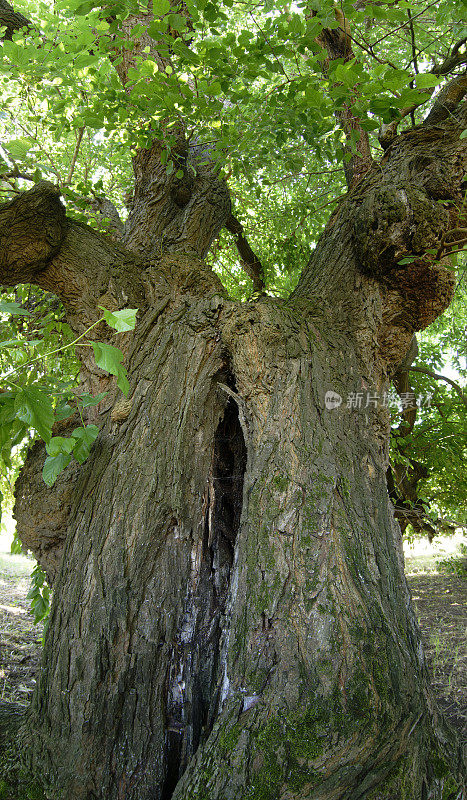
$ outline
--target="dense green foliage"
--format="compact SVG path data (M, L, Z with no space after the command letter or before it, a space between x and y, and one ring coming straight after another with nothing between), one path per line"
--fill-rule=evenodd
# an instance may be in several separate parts
M465 2L354 4L339 4L350 27L355 58L333 60L323 77L326 52L316 40L323 28L338 28L332 2L293 3L202 2L179 4L156 0L149 32L172 65L160 70L151 52L137 57L138 69L130 68L128 85L124 89L112 64L140 35L144 25L133 25L128 42L120 32L126 18L145 9L136 2L97 3L63 0L56 4L23 3L21 10L35 22L36 30L4 42L1 60L3 108L1 119L3 174L18 172L35 180L46 178L61 185L67 204L67 212L96 223L96 198L106 195L124 215L125 199L132 188L130 153L160 134L166 145L164 156L168 173L178 168L171 157L171 132L181 120L188 121L193 140L206 150L229 176L233 202L266 269L269 292L288 293L340 194L346 193L343 166L345 137L334 116L351 102L353 111L369 134L374 153L381 152L376 136L381 125L396 119L403 109L419 104L412 116L415 122L424 118L433 92L463 68L463 59L449 71L446 61L454 44L465 35ZM234 295L248 293L248 284L239 275L233 252L223 237L215 251L215 260ZM27 185L13 176L3 182L3 190L13 189ZM402 121L400 131L413 123L409 114ZM97 224L106 225L101 214L97 214Z
M425 464L429 476L421 484L421 496L428 500L434 521L441 519L466 525L467 521L467 422L466 405L451 384L414 371L411 375L412 384L416 392L433 395L430 406L424 408L419 421L409 439L408 446L411 456ZM465 282L459 286L453 302L447 312L420 335L420 355L415 363L437 374L454 377L455 382L465 387L467 380L467 312Z

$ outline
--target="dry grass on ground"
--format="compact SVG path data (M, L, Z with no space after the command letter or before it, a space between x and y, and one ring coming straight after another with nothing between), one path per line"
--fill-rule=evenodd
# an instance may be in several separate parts
M41 657L41 649L42 625L35 626L29 613L29 604L26 598L29 587L29 578L7 576L3 574L0 578L0 698L22 704L27 704L35 685Z
M466 596L467 582L466 578L450 576L440 573L423 574L407 576L415 605L425 647L425 651L434 689L444 713L453 726L457 728L462 738L467 741L467 617Z

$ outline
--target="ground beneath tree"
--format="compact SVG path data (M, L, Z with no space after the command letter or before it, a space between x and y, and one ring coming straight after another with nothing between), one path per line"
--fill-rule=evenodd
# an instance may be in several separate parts
M14 701L21 704L27 704L35 685L40 664L42 645L42 625L34 625L29 612L29 602L26 598L29 588L29 577L17 577L1 574L0 579L0 697L5 700Z
M429 571L413 573L413 560L408 558L408 578L416 608L434 688L447 718L458 731L463 739L467 740L467 612L466 595L467 581L464 577ZM40 666L43 626L34 624L29 612L29 603L26 597L29 589L29 575L34 563L19 556L11 556L4 552L0 554L0 698L27 705L34 688ZM431 569L435 562L432 558Z
M420 625L427 659L434 689L446 717L459 732L462 738L467 741L467 611L466 596L467 582L466 578L446 575L442 573L433 573L418 575L407 575Z

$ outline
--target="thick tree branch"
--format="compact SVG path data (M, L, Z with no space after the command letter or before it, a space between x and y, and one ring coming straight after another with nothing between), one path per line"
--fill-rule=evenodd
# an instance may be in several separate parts
M462 75L457 76L450 81L439 93L436 98L432 109L423 123L425 127L437 125L452 115L467 93L467 72Z
M235 236L235 243L241 259L242 266L249 277L253 280L254 292L262 292L265 286L264 269L261 262L252 249L244 235L243 225L232 215L226 220L225 228Z
M434 257L447 232L461 227L458 209L462 208L464 175L467 168L467 140L459 138L464 126L464 103L453 117L434 128L417 128L397 137L380 161L353 191L342 199L304 269L292 297L318 302L337 318L336 297L346 289L345 318L354 318L359 329L373 330L384 381L397 368L404 353L408 350L413 333L426 327L444 311L452 299L456 282L448 257L439 261ZM362 308L362 280L373 300Z
M0 206L0 283L6 286L14 286L20 283L37 282L37 276L59 251L68 229L64 206L60 201L60 191L50 183L42 181L29 191L22 193L11 201Z
M175 117L159 122L159 130L154 130L152 141L147 148L139 147L132 159L135 182L132 199L129 205L129 215L124 227L122 240L127 247L144 258L155 259L166 253L188 252L203 259L230 213L230 195L225 181L221 179L208 148L188 139L183 121ZM129 71L133 68L137 69L139 57L150 58L157 64L159 76L164 76L168 70L173 71L169 42L163 37L159 40L153 39L146 30L155 17L151 12L131 15L124 21L115 37L115 68L126 91L130 93ZM176 11L188 18L188 13L183 4L173 3ZM133 34L134 26L140 26L140 33L136 38ZM131 43L131 47L122 46L122 39Z
M3 38L8 40L12 40L13 33L17 30L20 30L25 27L29 28L31 25L30 21L20 13L15 12L11 5L5 0L0 0L0 26L7 28Z
M157 41L148 34L147 28L155 19L152 9L152 2L145 4L150 10L145 12L141 9L138 13L133 13L120 23L118 34L112 34L116 44L113 59L115 68L123 86L127 88L129 70L137 65L137 59L141 57L145 60L152 57L163 75L168 67L173 68L169 43L164 37ZM185 17L190 28L190 15L183 0L170 0L171 10ZM180 34L171 32L170 25L166 36L176 38ZM137 25L140 32L136 37L132 34ZM115 22L115 18L111 17L106 20L110 23ZM122 45L123 41L132 46Z
M181 133L177 144L171 154L176 166L169 176L160 155L165 146L158 140L149 148L139 150L134 158L135 188L128 218L125 224L123 242L128 248L146 258L155 259L163 253L191 253L200 259L205 257L213 241L225 223L231 212L230 197L226 182L219 175L215 165L211 161L205 147L196 144L188 146ZM177 177L177 173L182 173L182 177Z
M344 169L349 189L357 184L371 168L373 162L370 147L368 133L363 128L358 117L353 112L353 104L358 95L358 85L349 95L349 101L335 111L336 118L346 136ZM323 71L327 73L330 62L339 59L343 59L344 63L356 58L352 49L349 21L345 18L340 9L336 7L335 14L340 26L335 29L324 29L317 39L318 43L326 49L328 56L328 60L323 66Z
M44 181L0 206L0 285L9 286L30 282L59 296L67 307L70 324L80 332L100 315L98 306L108 303L108 307L138 306L143 302L144 294L140 276L142 265L138 258L110 240L97 233L87 226L67 219L58 188Z
M433 73L439 75L443 75L447 74L453 70L459 65L467 63L467 48L463 52L459 52L461 48L465 46L467 42L467 37L463 37L454 45L450 53L442 63L442 64L434 68Z
M77 206L81 212L83 204L91 208L97 216L104 224L98 225L98 229L102 232L109 235L115 240L120 241L123 236L124 225L116 207L106 196L96 195L92 198L88 197L78 196L73 193L71 197L67 196L67 201ZM17 188L15 184L17 179L28 181L35 183L36 177L27 173L23 173L16 168L0 175L0 180L11 181L8 191L12 191L20 195L24 195L24 192ZM59 195L60 191L59 187L54 187Z

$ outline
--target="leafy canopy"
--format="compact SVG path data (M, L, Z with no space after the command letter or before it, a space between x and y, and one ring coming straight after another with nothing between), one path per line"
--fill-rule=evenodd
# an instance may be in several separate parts
M6 174L17 171L35 180L43 177L58 183L63 189L68 213L101 225L103 220L95 211L95 196L106 195L125 216L125 200L132 187L130 154L160 135L166 147L162 155L168 173L178 168L172 156L172 133L181 121L192 133L192 137L229 176L233 203L266 270L268 291L280 294L289 292L339 195L345 192L343 161L346 157L345 136L335 117L350 104L361 128L369 134L372 151L381 152L377 137L379 129L404 115L414 105L413 114L403 117L400 130L424 118L434 93L465 68L465 44L452 55L457 44L465 38L465 0L416 3L397 0L376 3L284 2L276 0L260 3L239 0L153 1L150 16L145 5L132 0L103 3L72 0L37 4L24 0L21 9L35 27L13 34L13 41L4 41L0 61L2 92L0 171ZM227 237L222 235L214 255L229 289L239 296L250 291ZM336 30L342 24L350 30L353 57L330 60L321 39L323 29ZM123 86L115 68L134 48L137 53ZM11 178L2 184L6 195L25 183ZM145 28L158 47L139 46ZM355 149L359 130L347 147Z

